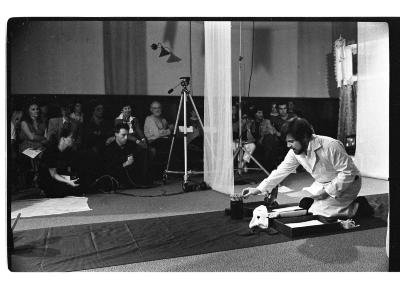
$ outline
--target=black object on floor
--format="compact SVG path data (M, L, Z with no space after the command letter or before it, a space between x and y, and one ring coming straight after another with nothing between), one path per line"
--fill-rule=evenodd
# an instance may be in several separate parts
M259 234L239 236L244 232L249 230L248 226L250 219L233 220L229 217L225 216L223 211L137 220L48 228L14 232L15 247L11 259L11 271L72 271L127 264L155 260L216 252L285 242L293 240L282 234ZM359 221L360 227L349 231L355 231L387 226L385 211L373 217ZM375 196L375 203L383 204L387 208L387 194Z

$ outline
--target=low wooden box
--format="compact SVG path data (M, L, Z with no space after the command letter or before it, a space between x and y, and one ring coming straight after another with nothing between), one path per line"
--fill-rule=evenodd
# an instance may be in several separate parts
M283 234L292 238L296 237L316 235L327 233L338 232L336 231L343 230L339 222L327 223L329 222L324 221L318 217L310 214L308 215L295 217L281 218L270 219L272 227ZM302 227L291 227L286 224L304 222L312 220L318 220L324 224L317 225L313 225Z

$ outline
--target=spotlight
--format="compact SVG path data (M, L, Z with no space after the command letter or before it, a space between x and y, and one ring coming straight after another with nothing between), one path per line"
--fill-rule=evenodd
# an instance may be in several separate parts
M169 55L170 55L168 59L167 60L168 63L178 62L181 61L181 58L178 57L172 53L169 48L165 47L160 43L154 43L150 45L151 49L156 50L157 50L159 47L161 51L160 52L159 57L163 57Z
M172 53L171 53L167 61L169 63L177 62L181 61L181 58L178 57Z
M161 57L171 54L167 49L162 46L161 47L161 51L159 57Z

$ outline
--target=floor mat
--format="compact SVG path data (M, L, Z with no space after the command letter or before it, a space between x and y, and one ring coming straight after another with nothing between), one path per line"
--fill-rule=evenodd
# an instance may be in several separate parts
M294 240L281 234L269 234L262 232L253 235L247 234L250 218L239 220L233 220L222 212L213 212L137 220L41 229L21 231L14 234L15 249L11 257L12 271L72 271L111 266L192 255L279 243ZM349 233L356 231L386 226L388 195L384 194L366 197L375 206L377 214L372 218L360 220L360 227L352 230L337 232L341 233Z

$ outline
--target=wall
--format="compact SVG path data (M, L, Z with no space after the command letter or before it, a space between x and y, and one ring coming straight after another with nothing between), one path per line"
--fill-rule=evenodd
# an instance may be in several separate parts
M13 29L14 33L11 38L11 73L12 93L17 94L31 93L62 94L104 94L103 25L98 21L32 21ZM333 29L331 22L280 22L258 21L254 23L254 47L253 43L253 21L242 22L241 39L243 60L242 65L242 94L247 97L250 75L251 79L250 97L299 97L322 98L330 97L327 84L328 71L327 56L332 50L332 33L338 29ZM202 21L148 21L146 27L146 48L142 56L146 57L147 67L142 69L147 73L147 93L134 95L168 95L167 91L179 82L179 77L189 75L192 66L193 95L202 97L204 81L204 25ZM238 96L238 73L240 41L239 36L239 22L235 20L232 24L232 60L233 96ZM167 57L158 58L159 50L153 51L149 46L160 41L183 60L175 63L166 63ZM176 94L180 93L178 88Z
M8 40L10 44L11 84L11 92L16 95L25 93L36 94L104 94L104 74L102 22L98 21L15 21L8 24Z

